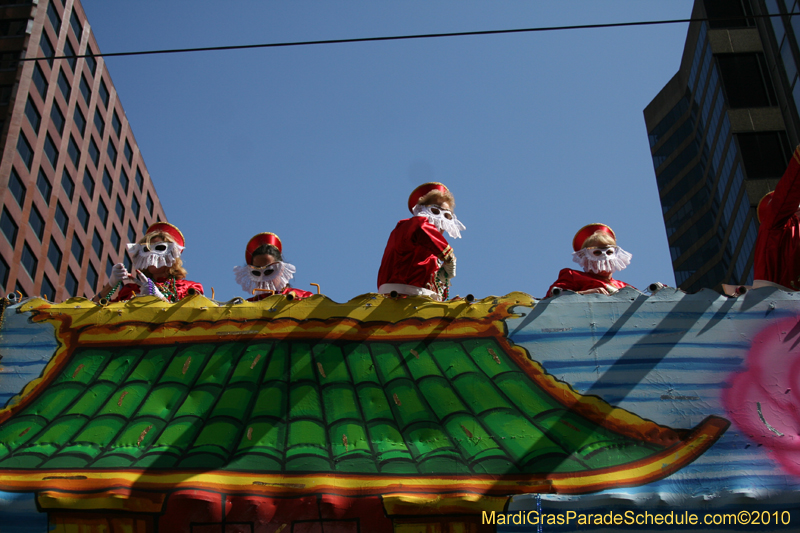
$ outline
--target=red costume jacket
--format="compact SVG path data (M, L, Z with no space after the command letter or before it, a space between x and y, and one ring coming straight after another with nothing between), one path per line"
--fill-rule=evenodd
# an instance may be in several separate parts
M452 257L453 252L447 241L439 230L424 217L415 216L400 221L392 232L387 243L378 275L377 283L379 287L386 283L393 283L409 285L423 288L437 292L434 280L436 274L439 269L439 260L444 261Z
M795 151L785 173L779 182L769 204L763 207L758 235L755 246L754 267L754 279L764 280L779 284L794 290L800 290L800 220L795 214L800 204L800 146Z
M294 288L287 286L279 294L287 295L291 293L293 296L294 300L298 300L306 298L313 296L314 293L307 291L299 289ZM259 301L272 295L265 292L261 292L246 300L253 302Z
M204 294L202 284L184 279L175 279L175 284L178 300L185 298L189 289L193 289L199 293ZM139 285L135 283L127 283L122 286L115 297L112 298L111 302L125 301L139 295ZM166 285L171 288L171 278L159 278L152 280L159 284ZM163 291L159 286L159 290Z
M553 288L558 287L565 290L570 290L576 292L592 289L603 288L608 289L608 286L618 289L629 286L632 286L624 282L613 279L607 280L603 277L595 273L579 271L565 268L560 271L558 280L553 283L549 289L545 298L551 297Z

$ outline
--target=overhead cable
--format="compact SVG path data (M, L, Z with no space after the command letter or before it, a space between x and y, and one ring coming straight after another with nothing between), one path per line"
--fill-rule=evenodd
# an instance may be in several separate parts
M710 19L706 18L696 18L595 24L555 26L498 30L491 30L439 33L354 38L286 42L189 48L168 49L125 52L98 53L79 55L69 55L21 58L20 61L27 61L82 58L91 57L116 57L201 52L289 47L332 44L390 41L439 38L527 33L572 30L599 29L621 27L630 27L675 24L684 23L716 21L779 17L783 15L753 15ZM792 17L793 13L782 16Z

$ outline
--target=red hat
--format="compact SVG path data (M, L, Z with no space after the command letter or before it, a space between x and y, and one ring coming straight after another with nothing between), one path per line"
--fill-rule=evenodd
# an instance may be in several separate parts
M275 246L282 254L282 242L276 234L269 232L264 232L256 235L250 239L246 247L245 257L246 259L246 264L250 265L252 261L254 252L262 245L270 245Z
M446 186L437 182L430 182L419 186L413 191L409 197L408 204L409 211L413 212L413 209L417 204L420 198L421 198L429 192L434 190L438 190L446 194L451 194Z
M174 241L177 244L181 247L185 247L185 240L183 235L177 227L167 222L158 222L150 225L148 228L146 234L157 232L163 232L170 236Z
M774 194L774 191L771 191L764 196L759 202L757 206L757 216L759 223L763 220L766 214L770 207L772 198Z
M576 233L573 239L573 247L574 251L579 251L582 247L583 243L592 235L597 232L602 232L611 236L616 243L616 236L611 228L604 224L595 223L583 227Z

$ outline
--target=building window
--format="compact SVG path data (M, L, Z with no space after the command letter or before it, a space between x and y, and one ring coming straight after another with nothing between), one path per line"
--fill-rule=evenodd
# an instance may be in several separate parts
M70 201L72 201L75 187L74 182L68 174L65 171L62 175L61 184L62 188L65 192Z
M148 222L145 220L144 222L143 220L142 233L144 235L146 235L149 228Z
M742 28L755 25L751 17L753 14L748 2L741 2L741 0L704 0L704 6L709 22L709 28Z
M131 202L131 207L133 214L134 219L138 219L139 218L140 210L140 204L136 197L134 196L133 195Z
M41 123L41 117L33 101L29 96L27 100L25 110L25 114L28 120L34 131L38 134L38 130Z
M89 68L90 72L95 73L97 64L96 60L93 55L88 55L85 59L86 63ZM92 52L87 48L85 52L85 54L93 54L93 52Z
M112 271L114 263L111 259L111 257L107 258L105 273L107 278L110 278L111 276Z
M25 35L27 27L28 19L6 19L0 21L0 38L15 37L20 37Z
M105 82L101 79L99 87L99 94L100 98L104 105L104 107L108 108L109 100L109 93Z
M111 195L113 183L111 176L108 171L108 168L104 169L102 181L104 187L109 196Z
M23 206L26 194L26 189L16 171L12 166L10 174L8 187L21 209Z
M129 255L125 254L123 258L122 262L128 272L132 272L133 271L132 267L132 263L131 259Z
M42 35L40 41L40 48L42 52L42 56L46 58L46 62L52 67L53 63L53 59L52 59L55 55L55 51L49 38L47 37L46 32L42 32Z
M102 199L103 198L99 198L98 205L98 214L103 225L107 224L108 216L109 212Z
M80 155L80 151L77 143L71 135L68 144L68 154L76 169L78 166ZM71 193L70 196L71 199Z
M142 191L144 184L144 179L140 169L136 168L136 174L135 176L137 185L140 191L141 189Z
M48 5L47 12L47 16L57 36L59 34L61 26L61 18L56 9L54 5L54 2L50 1Z
M13 85L3 84L0 87L0 105L8 105L10 101L13 89Z
M103 245L102 240L96 229L93 234L92 247L97 257L100 258L102 255L102 249Z
M45 223L43 218L36 207L32 205L31 210L29 217L29 224L33 232L41 243L44 233Z
M11 52L0 52L0 70L7 71L13 71L17 70L19 62L18 60L22 53L17 51L13 51Z
M34 279L38 265L38 261L27 243L24 243L23 250L21 258L21 264L32 280Z
M121 168L120 177L120 181L121 187L124 192L127 192L129 185L130 181L128 176L124 168Z
M6 261L0 255L0 283L2 283L2 287L6 286L8 282L8 278L10 270L8 265Z
M44 173L40 168L36 185L46 203L49 204L50 199L52 191L52 186Z
M782 176L788 164L787 155L792 153L785 131L777 132L740 133L735 137L739 145L741 157L744 164L748 179L767 179L772 178L777 179Z
M125 212L124 205L122 201L120 196L118 196L116 201L115 208L116 213L120 221L123 221Z
M99 149L96 143L93 138L90 138L89 150L89 155L96 168L98 166L100 154Z
M26 168L30 170L32 162L33 156L33 151L30 145L27 140L21 132L18 141L17 146L17 150Z
M90 174L88 170L85 170L83 178L83 184L85 191L86 189L87 194L90 199L94 196L95 183Z
M89 218L89 213L82 200L79 200L78 204L77 216L80 223L84 230L88 230Z
M152 199L149 193L147 195L146 204L148 213L149 213L152 217L154 204Z
M63 235L66 236L68 225L68 219L67 214L59 202L57 204L54 217L57 225Z
M118 139L121 135L121 131L122 125L116 110L113 111L112 120L112 126L117 135Z
M129 164L129 165L132 164L133 151L131 146L127 140L126 139L124 146L124 151L125 157Z
M79 265L82 263L84 251L84 248L80 241L77 237L77 235L73 235L73 238L71 248L71 252L76 261Z
M75 51L70 42L69 37L65 41L63 55L68 57L66 60L70 67L73 72L76 72L76 68L77 59Z
M99 109L95 109L94 122L95 126L100 138L102 138L104 133L105 124L104 120L101 115Z
M111 141L111 139L110 138L107 147L107 153L109 158L111 162L112 168L116 165L117 153L118 153Z
M48 160L51 164L54 170L58 159L58 151L55 144L49 134L47 134L45 140L44 146L44 150Z
M62 69L58 76L58 85L61 92L65 100L65 101L69 102L70 92L71 94L71 88L69 83Z
M79 20L77 16L73 4L73 9L70 18L70 23L74 34L79 42L80 42L82 34L82 25Z
M135 238L136 236L135 231L132 225L129 222L128 227L127 234L128 238L128 242L132 243L136 242Z
M98 279L98 273L90 261L88 265L86 276L86 280L89 286L84 289L92 292L96 291L97 287Z
M47 275L44 275L42 281L40 292L42 297L46 300L53 302L55 302L56 298L56 289L50 281Z
M43 100L46 96L48 84L40 66L38 64L35 65L32 77L33 84L34 84Z
M4 206L0 220L0 229L12 247L15 246L17 234L18 234L18 227Z
M76 105L74 113L74 122L82 137L85 133L86 119L78 106Z
M91 95L91 88L85 77L86 76L81 76L80 86L80 90L83 97L88 106Z
M769 107L776 104L776 96L763 57L758 53L747 53L745 54L721 54L716 57L729 107L733 109L740 108Z
M119 233L116 228L112 226L112 230L111 234L110 239L112 246L115 251L119 251L121 243L121 237Z
M61 251L53 239L50 240L49 248L47 253L47 257L56 272L60 271L63 255Z
M70 268L67 268L67 272L64 285L66 291L68 295L73 296L77 295L78 285L77 280L75 276L72 272Z
M59 134L63 134L63 130L65 123L65 118L63 114L59 108L58 104L54 100L51 110L51 121L55 126Z

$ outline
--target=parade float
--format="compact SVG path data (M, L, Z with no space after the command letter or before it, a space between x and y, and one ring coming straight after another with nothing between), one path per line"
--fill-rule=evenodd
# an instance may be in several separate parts
M435 302L425 298L365 294L339 304L320 294L300 301L276 294L254 303L238 299L220 303L196 294L171 305L149 295L110 305L76 298L57 304L38 298L4 302L0 338L0 531L47 532L433 532L618 530L609 525L545 524L511 525L513 513L607 512L611 509L657 512L747 509L775 514L776 519L756 530L785 530L800 523L800 296L767 286L732 299L707 289L693 295L657 286L651 296L626 288L611 296L565 293L543 301L524 294Z

